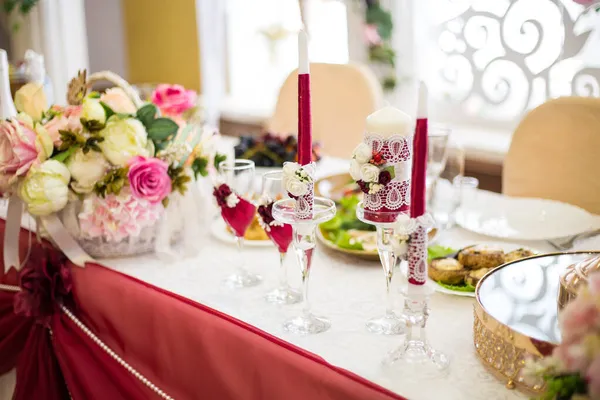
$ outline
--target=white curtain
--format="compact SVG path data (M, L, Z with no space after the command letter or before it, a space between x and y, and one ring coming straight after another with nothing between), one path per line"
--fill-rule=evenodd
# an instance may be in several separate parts
M220 108L225 96L226 65L225 18L226 14L227 0L196 0L196 15L200 48L201 81L204 112L206 123L212 127L219 127Z
M55 104L65 104L68 82L76 75L78 70L89 68L86 27L85 21L84 0L41 0L20 24L20 28L18 32L12 35L12 59L21 59L28 48L44 55L46 70L52 82Z

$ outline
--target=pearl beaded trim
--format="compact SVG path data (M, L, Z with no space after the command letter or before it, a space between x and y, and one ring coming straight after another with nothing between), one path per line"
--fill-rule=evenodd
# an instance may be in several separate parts
M143 375L125 361L111 349L92 332L66 307L60 303L60 308L67 316L78 327L96 344L113 359L150 389L156 393L161 398L167 400L174 400L174 398L168 395L149 380ZM0 284L0 290L15 292L21 291L20 287L16 286Z
M133 375L145 385L153 391L161 398L167 400L173 400L173 397L169 396L163 391L147 379L147 378L126 362L103 342L82 323L68 308L61 304L60 307L63 312L93 341L104 351L130 373Z

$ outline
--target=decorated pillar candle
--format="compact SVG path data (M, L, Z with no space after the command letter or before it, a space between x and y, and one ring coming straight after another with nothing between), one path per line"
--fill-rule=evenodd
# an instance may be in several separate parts
M368 116L366 120L366 129L362 143L355 149L351 163L350 173L357 182L364 194L363 202L365 210L365 218L377 222L393 222L399 213L409 213L410 197L410 181L413 122L409 115L400 110L388 105Z

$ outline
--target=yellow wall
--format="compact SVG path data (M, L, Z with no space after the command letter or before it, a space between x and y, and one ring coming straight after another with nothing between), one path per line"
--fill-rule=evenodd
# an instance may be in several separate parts
M122 0L127 47L128 70L129 82L134 83L177 83L191 89L200 90L200 81L199 50L196 21L195 0Z

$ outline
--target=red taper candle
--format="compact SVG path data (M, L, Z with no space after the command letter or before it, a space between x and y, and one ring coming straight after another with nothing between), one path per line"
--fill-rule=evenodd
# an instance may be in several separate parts
M421 81L419 88L419 95L415 133L413 144L413 156L411 180L411 217L416 218L426 213L426 176L428 152L428 112L427 108L428 96L427 86Z
M312 160L312 133L311 110L310 81L309 61L308 52L308 37L305 31L301 30L298 35L298 49L299 55L298 78L298 163L301 165L309 164Z
M426 211L426 175L428 152L428 119L427 106L428 98L427 87L421 82L419 88L419 97L417 111L417 117L413 147L413 158L411 178L411 217L416 218L422 216ZM411 235L408 250L408 272L407 276L409 284L420 286L425 285L427 278L427 270L428 266L427 261L427 228L419 225Z

